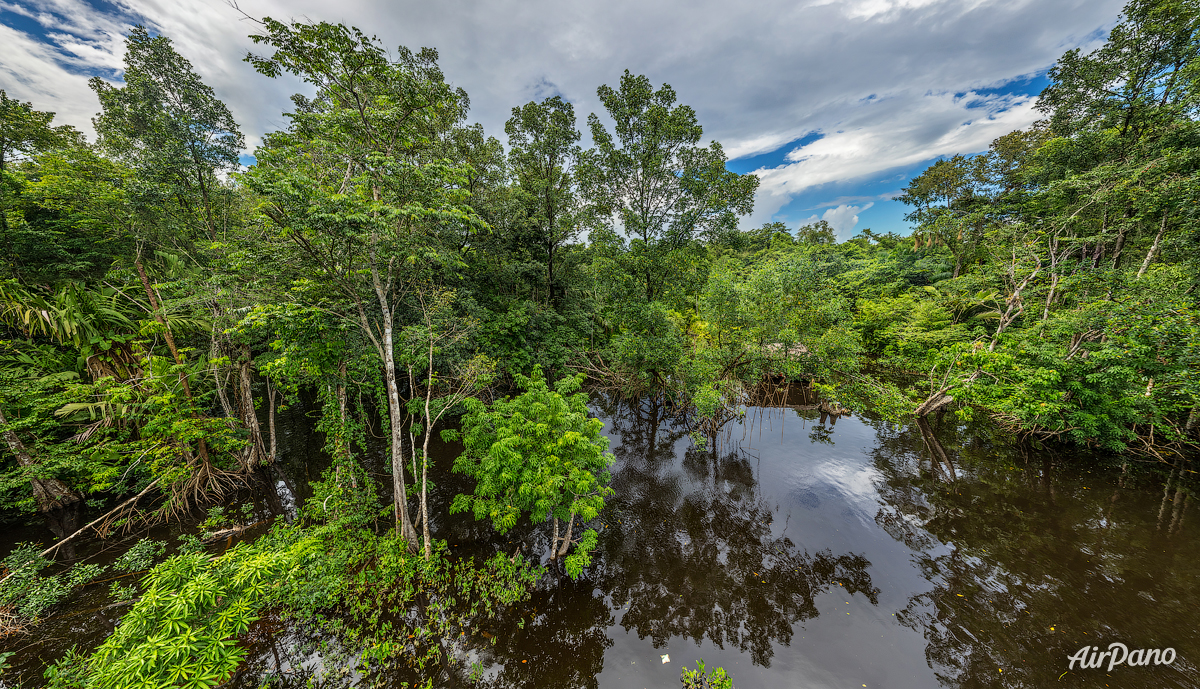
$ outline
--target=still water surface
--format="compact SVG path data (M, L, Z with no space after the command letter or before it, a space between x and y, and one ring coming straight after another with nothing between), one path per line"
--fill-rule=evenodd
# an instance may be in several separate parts
M545 578L531 600L489 623L468 662L479 664L487 687L678 688L680 668L700 660L726 668L739 689L784 687L922 689L937 687L1200 687L1200 638L1195 620L1200 596L1200 554L1188 467L1032 449L988 428L956 426L949 417L930 426L888 424L859 416L828 418L793 394L790 406L755 408L700 444L654 402L620 402L596 395L593 406L611 440L615 494L599 521L601 547L582 580ZM74 642L90 648L110 631L120 611L78 612L104 606L104 593L95 587L67 611L35 632L47 641L25 638L14 661L27 681ZM486 555L501 549L535 557L548 551L547 529L522 528L500 538L465 514L436 522L435 536L449 540L455 553ZM277 486L283 505L303 499L320 472L319 439L300 424L290 430ZM1090 644L1103 647L1118 641L1132 648L1175 648L1177 659L1169 665L1068 670L1067 656ZM256 626L249 660L233 686L258 686L276 654L304 636L266 620ZM434 504L448 505L453 494L470 490L470 482L447 471L459 448L440 444ZM320 657L310 654L301 665L313 670Z
M702 448L651 403L617 404L598 399L595 406L612 441L616 495L604 517L600 553L586 580L536 594L537 623L504 633L491 659L501 687L677 687L680 666L700 659L727 669L738 687L871 687L924 689L934 687L1200 687L1200 641L1195 620L1200 594L1200 553L1189 491L1171 468L1095 455L1063 455L1031 450L987 429L955 427L947 417L941 426L893 425L858 417L822 418L816 409L754 408ZM1068 671L1067 656L1089 644L1105 647L1116 640L1132 648L1175 648L1173 665ZM446 538L469 540L466 522L446 524Z

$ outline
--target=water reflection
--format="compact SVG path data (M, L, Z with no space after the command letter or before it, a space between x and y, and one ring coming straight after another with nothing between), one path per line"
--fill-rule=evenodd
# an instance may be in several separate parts
M474 628L465 639L445 641L459 661L433 678L435 686L471 686L472 674L486 687L678 687L679 666L701 658L730 670L738 687L1027 687L1062 686L1200 687L1200 636L1191 614L1200 602L1200 549L1190 508L1194 468L1181 460L1169 465L1100 456L1080 456L1031 447L982 425L956 426L951 418L903 425L825 414L811 399L773 409L755 407L698 446L682 422L651 400L632 402L597 396L592 404L613 440L615 495L598 523L602 539L593 564L579 582L547 575L531 599ZM395 687L427 680L405 669L359 678L352 661L357 651L268 616L243 641L252 651L234 686L367 683ZM502 538L468 515L442 516L433 523L455 552L486 557L498 550L534 557L548 549L547 526L523 525ZM310 494L309 481L319 476L318 438L297 428L270 485L278 489L271 508L287 514ZM1133 648L1175 648L1178 660L1170 666L1068 671L1066 657L1086 644L1105 646L1117 640ZM120 611L53 621L42 629L57 636L45 648L61 649L102 637ZM460 448L435 442L437 505L470 488L469 481L447 471ZM105 606L99 587L90 590L81 611ZM383 448L371 446L365 454L383 457Z
M748 451L740 443L711 441L702 449L684 439L684 431L665 421L667 412L652 403L624 405L605 399L600 405L611 424L609 431L619 436L614 485L617 495L607 516L601 563L590 573L597 585L623 612L619 625L661 648L673 637L693 640L698 647L706 638L721 649L728 645L751 656L752 663L769 668L776 644L789 645L796 624L820 615L814 598L832 588L863 596L875 605L879 593L867 571L871 563L862 555L850 553L835 555L828 549L812 554L798 548L789 536L773 532L775 511L764 497Z
M881 427L873 462L882 476L877 524L914 551L914 563L931 588L911 594L897 619L926 638L926 660L944 687L1014 686L1037 687L1061 681L1063 686L1095 686L1100 677L1121 687L1195 687L1199 677L1195 663L1200 656L1200 637L1192 620L1200 572L1195 540L1178 537L1187 500L1177 469L1163 487L1161 506L1147 488L1158 476L1151 471L1135 476L1129 460L1104 472L1105 457L1055 458L1050 452L998 445L986 435L949 427L938 429L950 447L957 448L960 477L948 484L942 464L953 466L950 455L928 424L914 427ZM1175 648L1180 659L1170 667L1116 667L1112 671L1069 669L1065 658L1087 644L1103 647L1118 640L1133 648Z

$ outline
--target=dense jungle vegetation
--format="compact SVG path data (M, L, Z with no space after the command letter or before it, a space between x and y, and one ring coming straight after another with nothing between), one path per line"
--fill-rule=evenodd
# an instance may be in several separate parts
M429 530L439 514L465 510L503 532L526 518L553 529L552 565L583 576L609 487L607 442L586 409L585 383L663 400L702 438L738 413L763 381L809 385L832 411L869 408L889 419L942 414L990 419L1035 442L1085 446L1164 460L1194 448L1200 436L1200 121L1200 8L1193 0L1133 0L1101 49L1063 54L1036 106L1045 119L995 140L988 152L939 160L905 187L912 236L863 232L840 243L828 225L741 227L752 206L758 179L728 171L726 155L673 90L628 71L597 91L606 111L586 117L587 148L572 104L558 96L514 107L502 140L470 123L468 94L446 82L435 49L390 51L354 27L262 19L249 61L264 79L298 76L313 96L295 95L286 128L265 135L249 167L239 163L245 140L229 110L167 38L136 27L128 37L124 86L93 79L96 141L0 91L0 426L4 434L0 502L11 519L44 514L62 540L78 531L85 506L93 534L186 512L242 485L277 456L275 414L304 395L318 398L331 466L298 519L214 559L188 546L114 597L134 601L117 631L98 649L66 658L47 675L54 686L213 686L229 676L242 656L233 641L265 607L330 631L364 652L362 664L411 663L434 676L454 659L453 639L475 619L523 596L540 570L505 552L483 563L451 558ZM102 575L98 565L42 576L55 554L29 545L8 555L1 599L5 626L25 627L74 587ZM427 456L434 427L466 448L454 469L479 480L475 493L441 505L430 500ZM367 434L386 435L393 485L378 486L357 463ZM142 571L163 554L149 541L115 570Z

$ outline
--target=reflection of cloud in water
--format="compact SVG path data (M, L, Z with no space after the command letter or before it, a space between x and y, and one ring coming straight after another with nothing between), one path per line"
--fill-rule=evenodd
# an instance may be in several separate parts
M772 530L777 514L764 495L756 473L760 460L735 442L701 449L677 442L683 433L655 411L615 405L606 419L619 442L612 446L617 457L611 513L622 516L601 535L601 555L589 572L598 589L624 609L618 625L661 648L679 637L748 653L753 664L768 668L778 646L791 644L798 623L820 616L815 599L832 590L852 597L860 593L872 605L878 604L878 588L872 584L868 559L856 553L836 554L828 549L812 553ZM869 472L837 473L831 468L809 477L804 499L815 508L822 503L817 491L859 491L872 480Z
M804 489L793 494L793 502L802 507L810 509L815 509L819 507L821 502L819 496L811 490Z

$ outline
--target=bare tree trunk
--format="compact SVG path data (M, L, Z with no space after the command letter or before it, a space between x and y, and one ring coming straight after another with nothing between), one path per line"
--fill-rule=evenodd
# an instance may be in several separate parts
M1151 247L1146 256L1136 276L1139 280L1144 275L1160 248L1161 241L1163 237L1168 218L1168 214L1164 211L1162 222Z
M557 517L553 517L553 532L551 548L551 554L550 561L556 561L558 557L559 539L559 521Z
M558 553L558 557L565 557L571 543L571 539L573 532L573 522L576 515L572 512L569 522L568 522L566 534L563 538L561 547Z
M923 402L917 407L914 413L918 418L922 418L933 412L938 411L950 404L955 399L947 393L948 388L944 388L932 394Z
M1055 234L1049 244L1049 255L1050 261L1051 283L1049 291L1043 312L1042 319L1044 321L1048 319L1049 311L1054 299L1057 285L1059 280L1059 275L1057 269L1059 258L1058 250L1059 244L1059 236Z
M416 552L419 544L407 507L407 500L403 458L403 415L397 381L394 351L394 328L392 311L389 304L387 291L381 281L374 256L372 251L371 270L373 284L381 310L382 322L382 340L381 345L384 362L386 390L389 410L391 438L391 460L393 476L394 505L396 513L396 531L408 542L410 551Z
M1037 276L1043 266L1039 260L1035 269L1018 285L1006 301L1007 309L1001 317L1000 322L989 346L989 351L993 351L1000 336L1008 326L1020 316L1024 309L1021 297L1023 291L1030 281Z
M92 528L110 518L134 503L153 489L158 485L160 479L155 479L139 493L98 518L80 528L68 536L64 537L40 553L40 557L47 557L53 552L71 542L90 528ZM107 535L107 530L97 529L103 539ZM11 576L12 572L0 579L0 585Z
M434 386L434 365L433 358L435 345L433 325L429 317L428 306L425 311L428 339L426 384L424 406L424 416L425 424L421 460L421 483L420 510L426 561L430 560L432 555L430 524L427 496L427 479L429 460L429 445L433 430L434 420L431 416L431 403ZM423 306L425 297L421 296Z
M43 513L75 503L82 498L63 482L55 478L37 478L30 473L29 478L39 510ZM5 427L3 434L5 442L23 469L30 472L37 464L15 431L11 430L2 409L0 409L0 424Z
M268 462L272 464L277 460L277 446L276 423L275 402L276 392L271 384L269 376L266 377L268 408L268 420L270 448L269 453Z
M429 445L433 429L433 420L430 414L430 405L434 382L433 377L433 335L431 327L428 355L428 369L424 410L425 425L421 461L421 485L420 508L426 561L430 560L432 555L429 512L427 502L427 479L429 460Z
M241 409L243 422L249 431L251 443L244 455L243 470L248 472L255 464L264 462L267 456L255 407L251 384L251 353L248 345L242 345L242 352L243 359L239 368L239 405Z
M227 419L232 424L237 417L237 415L229 399L226 391L227 377L222 378L222 373L215 364L212 368L217 396ZM210 351L210 361L219 358L224 353L218 343L217 337L214 331L212 339Z
M1057 273L1053 273L1051 277L1051 284L1043 312L1042 319L1044 321L1048 319L1050 308L1054 299L1057 285L1059 280L1059 276Z

